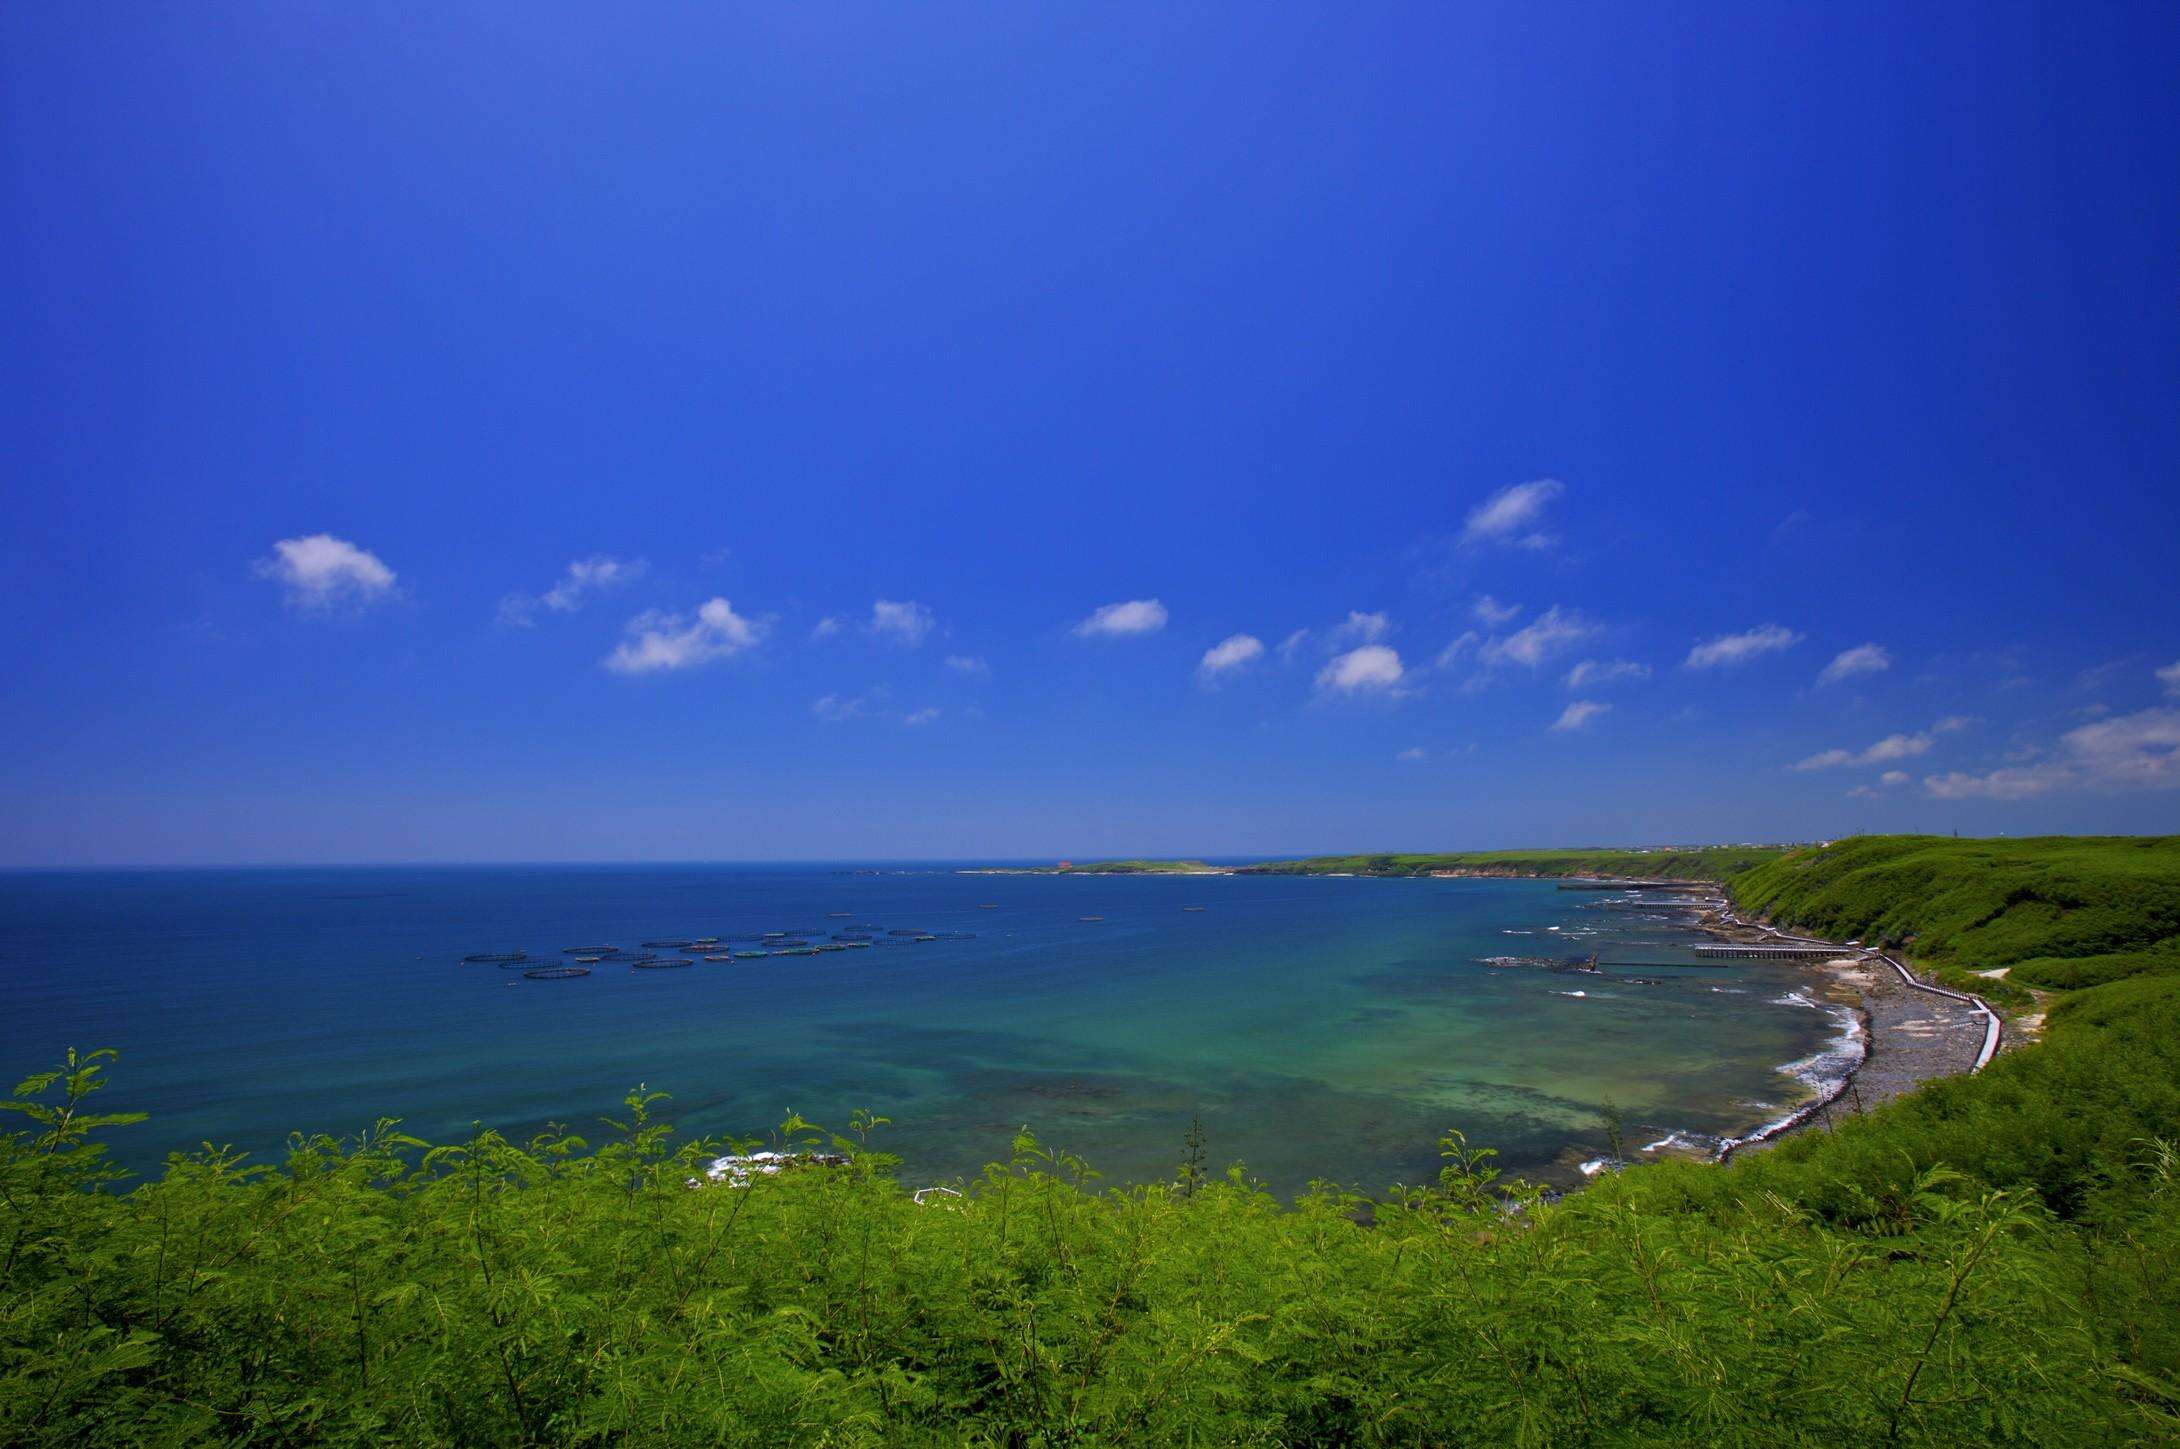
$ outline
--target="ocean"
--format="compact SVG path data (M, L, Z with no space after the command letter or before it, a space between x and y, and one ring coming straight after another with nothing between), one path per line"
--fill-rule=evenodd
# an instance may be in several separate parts
M1292 1194L1318 1178L1373 1192L1434 1175L1439 1134L1457 1127L1513 1171L1569 1182L1605 1150L1604 1106L1619 1109L1630 1156L1745 1131L1804 1099L1839 1054L1839 1014L1812 998L1796 968L1761 962L1640 972L1641 981L1482 964L1491 958L1572 956L1693 963L1686 927L1634 903L1538 881L974 874L930 865L682 865L21 872L0 875L0 1068L14 1081L76 1046L120 1049L101 1110L146 1110L150 1121L111 1134L115 1156L135 1172L155 1172L167 1153L214 1142L276 1160L290 1132L352 1134L387 1116L429 1141L456 1140L481 1123L519 1137L553 1123L590 1135L638 1083L672 1094L656 1111L689 1135L761 1136L791 1113L837 1128L859 1107L892 1119L879 1134L909 1185L949 1182L1004 1157L1018 1128L1086 1160L1111 1184L1169 1178L1199 1117L1209 1161ZM871 948L644 971L609 957L581 978L540 981L465 954L525 951L532 965L565 963L564 947L807 930L818 940L853 926L877 927Z

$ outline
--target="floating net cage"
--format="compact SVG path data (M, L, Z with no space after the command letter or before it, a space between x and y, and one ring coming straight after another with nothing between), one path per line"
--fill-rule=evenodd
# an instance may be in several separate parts
M646 949L656 949L675 950L687 948L693 943L686 939L664 939L641 942L641 946Z
M915 937L927 934L919 929L901 928L887 930L886 934L893 937Z
M475 953L463 956L460 960L464 963L487 963L500 964L526 961L527 953L518 951L503 953Z
M548 980L559 980L586 976L592 973L588 966L569 965L536 967L524 970L523 974L527 979Z
M702 958L708 962L727 962L735 959L735 953L726 952L707 954Z
M602 957L617 954L619 948L606 943L606 945L575 946L564 948L562 954L595 957Z
M693 958L679 957L654 957L635 960L630 964L636 969L669 969L690 967L699 964Z
M542 967L553 963L545 962L532 962L525 956L513 956L499 959L495 962L498 970L519 970L532 965Z
M788 948L808 946L809 942L806 938L796 937L782 937L778 938L768 938L765 943L768 947L777 948Z
M934 934L935 939L951 941L963 941L976 939L976 934L967 932L944 932Z

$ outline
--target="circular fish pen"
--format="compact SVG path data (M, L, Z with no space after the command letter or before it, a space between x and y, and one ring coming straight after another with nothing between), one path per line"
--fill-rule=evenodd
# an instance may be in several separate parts
M475 953L463 956L460 960L464 963L483 963L500 964L527 961L527 953L518 951L506 953Z
M592 973L588 966L569 965L536 967L524 970L523 974L527 979L546 980L560 980L586 976Z
M698 964L694 959L682 957L654 957L639 959L631 962L631 968L645 970L686 968Z
M894 928L886 932L887 936L912 938L927 934L920 929Z
M808 939L797 937L773 937L766 940L764 944L772 948L786 948L808 946Z
M643 948L649 950L653 949L672 950L685 949L694 943L685 939L665 939L660 940L645 941L640 943Z
M619 948L609 945L591 945L563 948L562 954L592 957L602 957L616 954Z

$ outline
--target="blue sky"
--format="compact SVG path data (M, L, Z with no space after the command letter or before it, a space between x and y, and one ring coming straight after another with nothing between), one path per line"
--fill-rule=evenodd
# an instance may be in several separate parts
M1180 7L408 7L211 4L0 8L0 400L10 525L0 535L0 860L17 863L1243 854L1620 841L1811 838L1860 829L2169 831L2180 827L2180 289L2180 11L2168 6Z

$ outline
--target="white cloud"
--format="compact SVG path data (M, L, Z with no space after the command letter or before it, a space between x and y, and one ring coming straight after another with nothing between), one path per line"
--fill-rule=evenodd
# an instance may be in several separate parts
M1511 544L1534 549L1548 548L1554 540L1537 528L1548 505L1565 491L1563 484L1553 479L1541 479L1504 488L1469 512L1462 537L1463 544Z
M1420 747L1410 747L1399 752L1395 757L1398 761L1406 763L1419 763L1427 761L1430 757L1428 751Z
M641 577L647 566L644 560L624 560L602 555L597 556L571 562L559 580L541 596L509 593L499 603L498 621L503 625L513 627L531 627L540 608L572 613L581 607L587 596L609 591Z
M973 675L988 675L991 671L988 663L982 656L948 655L943 662L947 668L958 673Z
M828 638L837 634L842 626L839 618L831 616L819 619L811 630L810 636L813 640Z
M1113 636L1128 636L1153 633L1162 629L1168 621L1168 611L1157 598L1113 603L1102 606L1075 626L1073 632L1082 637Z
M2041 795L2070 781L2072 773L2058 764L2001 768L1980 776L1956 772L1926 777L1924 783L1927 793L1934 798L1950 800L1975 799L2014 801Z
M2066 733L2061 740L2066 752L2092 788L2108 790L2158 790L2180 788L2180 709L2154 708L2081 726Z
M2171 696L2180 697L2180 661L2155 670L2155 676L2164 687L2165 692Z
M1812 755L1796 763L1792 768L1797 771L1810 771L1848 765L1866 765L1893 762L1922 755L1932 747L1934 741L1931 733L1919 732L1914 734L1896 733L1884 737L1858 752L1835 748Z
M871 703L866 696L845 697L835 694L827 694L813 701L812 712L828 722L838 722L871 714Z
M917 602L879 599L873 602L868 628L873 634L910 647L918 646L936 627L936 620L931 610Z
M1935 722L1932 727L1932 733L1937 734L1955 733L1972 727L1981 722L1975 717L1960 715L1948 715Z
M1236 633L1204 652L1198 668L1199 677L1208 683L1243 668L1261 657L1265 651L1262 641L1247 633Z
M1480 636L1475 631L1466 631L1441 650L1435 661L1438 668L1447 670L1481 644Z
M1386 646L1373 644L1362 646L1334 657L1320 671L1316 678L1316 687L1322 691L1352 694L1363 692L1385 693L1397 689L1405 673L1400 657L1396 651Z
M253 567L258 576L280 582L288 605L305 613L325 613L344 608L360 609L394 596L396 574L374 554L347 541L322 533L276 541L272 556L259 560Z
M2180 709L2156 707L2079 726L2061 736L2061 758L2038 764L2000 768L1980 776L1957 772L1925 778L1925 788L1935 798L2010 801L2030 798L2066 787L2113 793L2180 789Z
M1594 718L1610 710L1611 706L1606 703L1584 700L1576 700L1568 704L1550 729L1559 732L1570 732L1582 729Z
M1538 667L1554 654L1562 652L1598 632L1597 626L1575 611L1553 605L1521 629L1502 638L1492 638L1481 647L1480 658L1488 666L1510 661L1531 668Z
M1803 636L1777 624L1766 624L1741 633L1723 635L1694 645L1685 662L1685 667L1697 669L1738 666L1764 654L1787 649L1801 642Z
M1327 632L1327 648L1336 650L1346 645L1376 643L1391 631L1390 617L1383 612L1350 611L1345 620Z
M1864 644L1842 651L1820 672L1817 681L1819 686L1829 685L1862 674L1880 672L1890 669L1892 661L1888 651L1882 646L1873 642Z
M606 667L620 673L644 673L693 667L743 652L759 643L765 625L737 614L725 598L715 597L701 605L693 618L651 609L631 619L626 627L629 636L605 660Z
M1880 784L1887 787L1896 787L1907 783L1911 777L1906 771L1896 770L1891 770L1883 773L1880 777Z
M902 717L903 726L914 727L931 723L940 717L940 711L935 707L927 707L912 712Z
M1279 644L1278 651L1282 663L1288 663L1309 644L1311 631L1305 628L1293 631Z
M1471 611L1474 617L1488 628L1497 628L1509 623L1520 614L1523 605L1502 603L1489 594L1478 596L1472 604Z
M1570 691L1596 685L1647 680L1652 672L1648 665L1633 661L1623 660L1602 661L1586 660L1575 665L1565 676L1564 684Z

